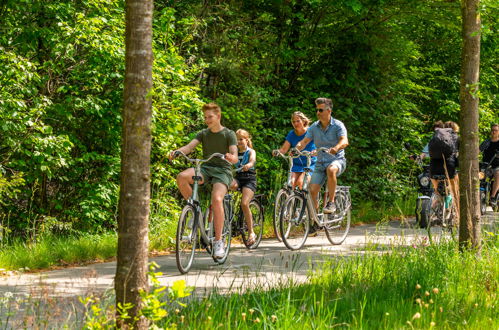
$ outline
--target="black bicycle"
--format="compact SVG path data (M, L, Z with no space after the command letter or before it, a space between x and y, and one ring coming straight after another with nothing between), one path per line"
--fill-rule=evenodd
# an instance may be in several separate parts
M247 223L245 217L241 204L242 194L240 193L229 193L231 205L230 210L237 210L235 214L231 214L232 232L232 237L241 236L243 243L247 249L256 249L259 245L262 239L264 218L264 209L261 200L263 196L262 194L254 195L249 204L249 207L252 218L253 232L255 233L256 237L252 243L250 240L250 236Z

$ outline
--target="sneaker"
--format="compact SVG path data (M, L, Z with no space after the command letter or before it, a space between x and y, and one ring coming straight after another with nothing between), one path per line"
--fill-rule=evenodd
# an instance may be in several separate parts
M222 240L217 240L219 241L214 241L213 246L213 250L214 248L213 254L215 258L220 259L224 257L225 253L224 244Z
M323 209L323 213L326 214L330 214L335 212L336 210L335 206L333 202L329 201Z
M255 244L257 237L256 233L253 232L249 237L247 241L247 245L251 246Z
M318 236L318 230L320 229L316 223L314 222L315 223L311 224L308 235L310 237L314 237Z

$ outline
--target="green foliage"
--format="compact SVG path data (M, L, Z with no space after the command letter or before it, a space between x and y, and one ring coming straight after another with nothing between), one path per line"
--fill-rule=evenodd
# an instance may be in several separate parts
M350 145L346 150L348 166L339 183L352 186L354 207L367 201L389 205L412 190L410 184L414 168L407 161L403 141L422 149L434 119L457 121L459 114L459 95L461 32L459 3L450 1L312 0L271 2L259 0L235 0L223 2L203 2L187 0L179 2L155 2L153 51L154 59L152 178L152 229L169 233L174 229L179 197L174 178L184 165L171 165L165 160L168 152L188 142L203 125L200 104L213 100L223 107L223 124L232 129L245 128L252 134L258 161L259 191L270 197L285 177L283 167L269 155L271 150L280 146L290 128L290 114L299 109L315 121L314 99L320 96L331 97L334 102L333 116L343 121L348 129ZM124 68L124 0L91 0L41 3L28 0L0 2L0 188L2 225L5 233L35 240L43 230L59 232L99 232L114 229L116 225L120 164L121 115ZM495 35L499 10L495 0L481 1L482 35L480 86L480 131L482 139L488 134L490 124L497 121L499 83L496 64L499 48ZM166 244L167 237L156 234L158 246Z

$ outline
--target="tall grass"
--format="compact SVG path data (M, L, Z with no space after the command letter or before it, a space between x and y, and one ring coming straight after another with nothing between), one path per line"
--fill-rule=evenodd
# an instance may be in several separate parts
M295 327L324 329L333 327L361 329L499 329L499 245L499 238L495 238L484 250L480 258L469 252L460 254L455 243L395 249L390 253L381 255L373 253L355 257L335 258L325 262L322 268L312 274L310 283L295 286L290 285L268 291L258 288L245 294L220 295L215 294L203 299L190 301L186 308L171 312L160 324L190 329L209 328L241 329L252 328L287 329Z
M84 235L77 237L61 237L49 235L42 237L35 243L29 243L17 240L8 246L4 246L0 252L0 267L8 270L29 269L33 270L38 269L47 268L54 265L60 265L75 264L82 261L97 260L104 260L116 255L116 245L117 237L115 233L103 233L105 234L88 235Z

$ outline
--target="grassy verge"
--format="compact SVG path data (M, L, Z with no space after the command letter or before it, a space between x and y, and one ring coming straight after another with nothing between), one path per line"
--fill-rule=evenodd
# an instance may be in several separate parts
M76 264L83 261L98 260L103 260L115 256L117 237L115 233L107 233L96 235L85 235L77 237L67 237L45 236L35 243L29 243L17 241L10 245L2 248L0 252L0 267L9 270L29 269L30 270L46 268L56 265L61 265Z
M286 329L299 325L304 327L321 329L334 327L362 329L499 329L499 240L496 236L484 249L480 258L471 253L459 254L456 244L424 246L397 249L383 255L373 254L349 258L335 258L326 263L323 268L313 274L308 284L283 287L267 291L260 289L244 294L222 295L214 294L207 298L188 302L187 307L169 311L168 316L159 322L160 326L176 326L192 329L207 328L240 329L253 328Z

